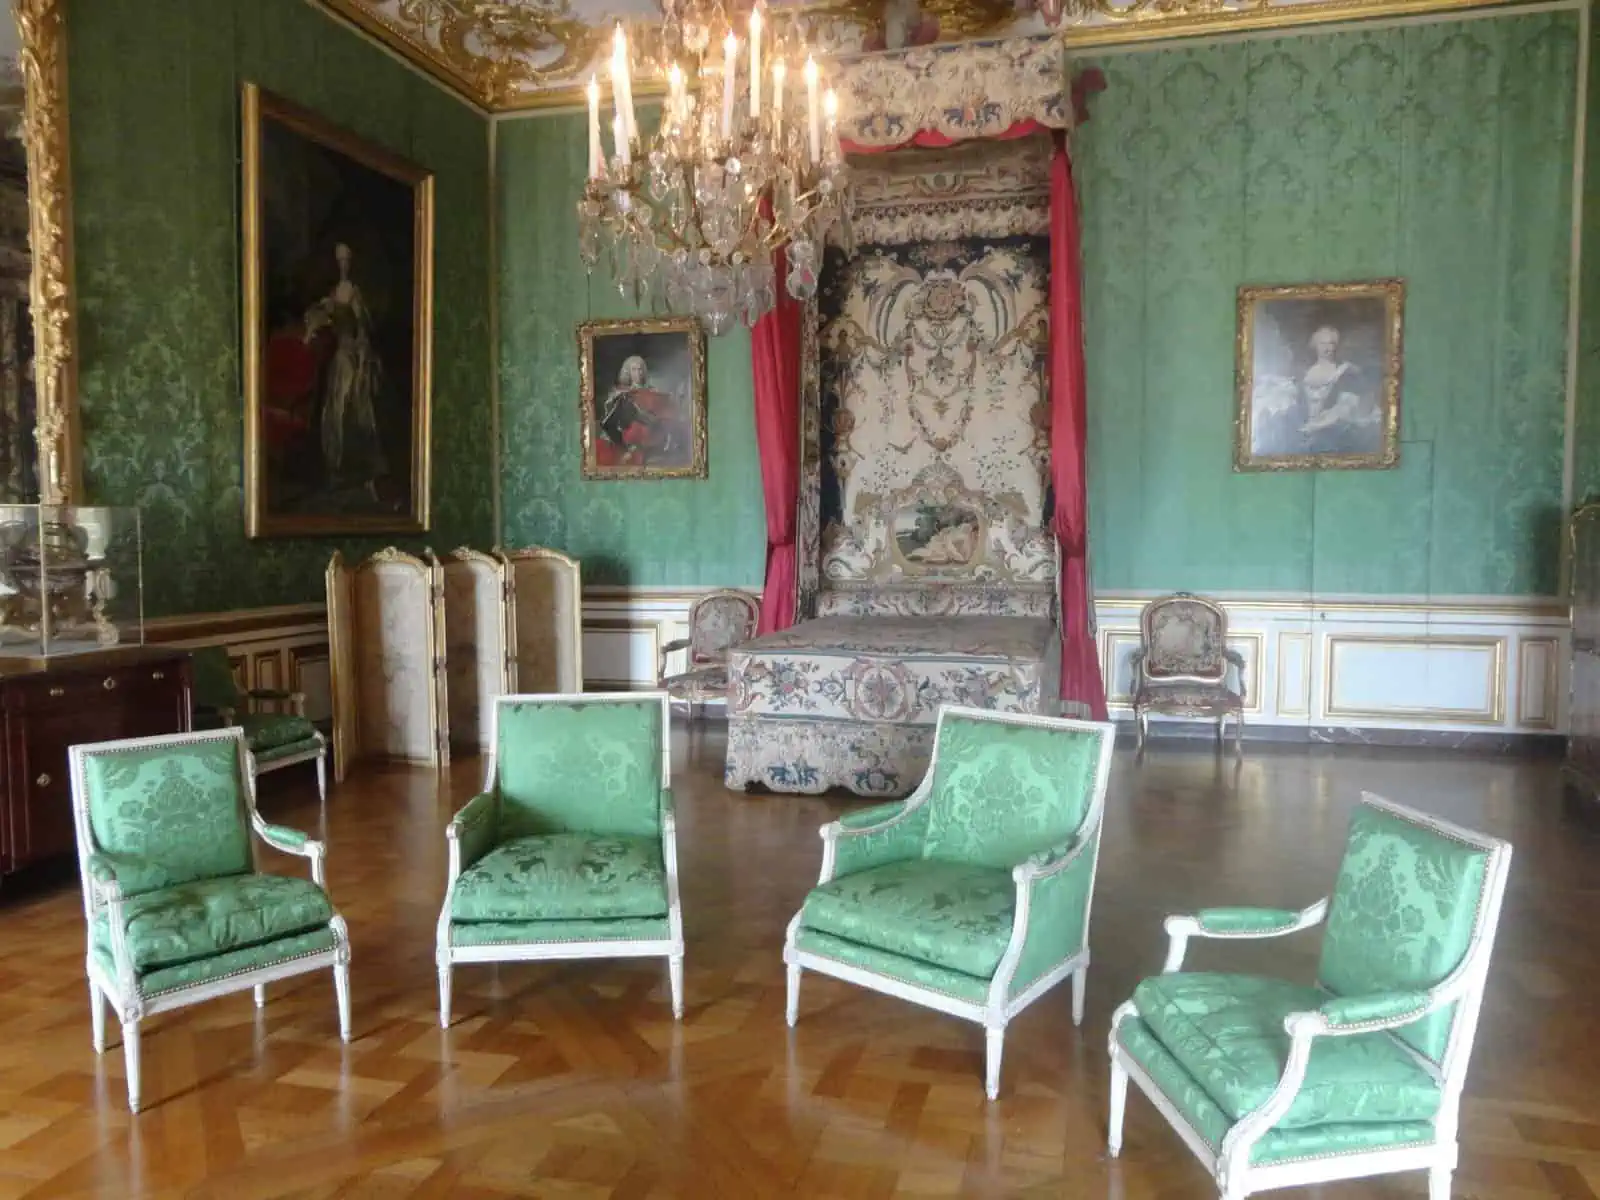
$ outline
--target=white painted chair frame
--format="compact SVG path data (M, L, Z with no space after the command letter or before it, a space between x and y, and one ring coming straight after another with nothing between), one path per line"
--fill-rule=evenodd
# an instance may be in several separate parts
M797 948L802 912L797 912L788 925L784 953L787 970L786 1021L791 1028L797 1023L801 974L804 968L983 1025L986 1031L986 1094L991 1101L998 1097L1005 1028L1011 1020L1068 976L1072 977L1072 1013L1075 1026L1083 1021L1087 971L1090 964L1089 934L1107 787L1115 740L1114 724L953 706L943 706L937 720L933 755L924 779L895 815L869 827L847 828L835 820L819 831L825 847L818 886L833 880L841 840L882 832L906 819L930 799L937 763L939 730L948 715L1004 724L1075 730L1100 734L1101 742L1091 801L1069 848L1055 858L1047 851L1035 854L1011 870L1017 893L1011 938L990 985L986 1003L980 1005ZM1049 970L1023 992L1006 999L1025 945L1033 884L1070 867L1086 853L1092 856L1081 947Z
M462 830L459 813L447 828L448 882L438 922L436 947L441 1029L450 1026L453 965L460 963L524 962L637 957L667 957L673 1014L681 1020L684 1004L683 960L684 944L678 877L675 820L670 791L671 767L670 710L666 692L645 691L624 693L590 693L559 695L518 694L499 697L494 710L491 748L482 792L495 795L500 711L505 706L524 702L548 704L658 703L661 715L661 774L663 862L666 878L669 932L668 939L505 943L488 946L453 946L450 941L451 907L456 884L463 870L460 841Z
M327 756L328 740L319 730L316 734L317 744L315 749L310 749L261 764L251 755L251 769L257 776L291 766L314 760L316 764L316 771L320 802L325 805L327 800Z
M309 859L312 881L325 888L325 844L308 838L302 845L277 839L256 808L254 767L241 729L237 727L74 746L69 750L74 818L88 942L86 960L95 1053L106 1050L105 1005L108 1001L121 1023L129 1108L136 1113L141 1108L139 1022L146 1017L252 988L257 1009L264 1006L266 984L331 967L334 978L341 1041L350 1041L351 1011L349 984L350 947L346 922L336 911L328 925L336 944L329 949L150 996L142 995L127 943L121 890L115 882L95 880L88 865L93 846L84 770L87 757L232 739L237 748L240 782L252 831L262 842L281 852ZM115 976L106 975L93 954L93 926L101 910L107 914Z
M1512 854L1511 844L1466 829L1365 792L1361 802L1458 842L1486 851L1488 858L1469 948L1457 968L1427 994L1426 1006L1405 1016L1333 1028L1318 1012L1292 1013L1283 1023L1291 1042L1284 1072L1270 1098L1231 1127L1216 1150L1190 1125L1141 1066L1121 1049L1116 1032L1122 1021L1138 1013L1131 999L1115 1010L1109 1039L1111 1067L1108 1149L1112 1158L1120 1155L1127 1086L1131 1078L1215 1179L1222 1200L1238 1200L1261 1191L1417 1170L1429 1171L1429 1200L1449 1200L1452 1175L1457 1163L1459 1108ZM1394 1030L1451 1003L1459 1004L1441 1062L1437 1065L1399 1039L1394 1039L1441 1083L1442 1098L1432 1143L1369 1151L1342 1152L1257 1166L1249 1162L1254 1146L1291 1107L1304 1080L1315 1039ZM1283 936L1321 924L1328 912L1328 897L1302 910L1293 923L1265 932L1207 933L1193 915L1169 915L1164 924L1171 942L1162 973L1180 971L1191 936L1233 940Z

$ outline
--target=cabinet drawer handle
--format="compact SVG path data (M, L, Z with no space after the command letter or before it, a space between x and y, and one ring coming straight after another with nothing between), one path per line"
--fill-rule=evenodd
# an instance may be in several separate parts
M41 773L36 780L37 787L43 788L48 787L52 781L51 776L47 773Z
M49 696L53 698L59 698L65 694L65 688L58 686L54 686L49 689Z
M106 677L103 681L102 687L107 691L114 690L117 686L117 681L115 677Z
M152 679L158 681L163 680L165 677L163 671L157 670L152 672Z

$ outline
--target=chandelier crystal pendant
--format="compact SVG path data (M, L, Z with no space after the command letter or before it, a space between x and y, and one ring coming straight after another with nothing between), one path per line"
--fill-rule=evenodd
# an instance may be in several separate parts
M600 80L591 76L588 87L589 177L578 205L580 258L591 272L608 241L612 274L622 294L656 310L695 316L712 336L729 331L738 319L751 326L777 302L774 252L787 249L787 291L803 301L816 294L822 242L831 224L841 220L848 241L850 195L848 174L837 135L837 101L832 89L821 90L821 71L798 37L780 33L763 46L763 7L752 8L743 45L720 0L665 0L658 59L646 67L661 73L666 86L659 127L651 139L642 138L635 116L631 47L620 23L613 39L610 69L613 109L609 159L602 145ZM790 58L803 59L796 88Z

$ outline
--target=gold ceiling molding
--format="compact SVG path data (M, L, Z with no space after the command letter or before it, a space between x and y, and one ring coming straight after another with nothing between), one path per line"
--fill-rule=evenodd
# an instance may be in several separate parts
M949 42L1025 37L1052 38L1067 49L1472 9L1515 7L1529 0L1036 0L1033 12L1017 13L1012 0L921 0L910 7L887 0L767 0L774 10L802 18L814 40L835 57L903 48L907 37ZM658 23L656 7L647 0L312 0L379 40L469 101L493 113L582 104L581 89L618 15L630 25L630 35L647 55ZM29 0L22 7L53 7L51 0Z
M75 318L71 290L71 206L66 87L65 0L13 0L21 44L19 59L24 85L24 139L27 151L32 262L30 297L35 333L34 359L41 500L48 505L82 499L78 494L79 461L75 401Z

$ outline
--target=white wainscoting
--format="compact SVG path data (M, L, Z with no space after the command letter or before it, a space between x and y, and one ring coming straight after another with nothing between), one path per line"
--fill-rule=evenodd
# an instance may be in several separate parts
M1230 645L1245 658L1246 725L1334 727L1549 734L1565 731L1569 620L1567 607L1556 599L1536 597L1399 597L1248 595L1213 595L1230 612ZM589 588L584 593L584 649L587 686L595 690L653 686L660 646L687 635L688 608L706 589L645 589ZM1098 645L1113 716L1131 715L1131 654L1139 645L1138 612L1155 593L1106 593L1096 598ZM669 670L683 669L681 652L669 657Z
M1247 724L1558 734L1565 730L1569 619L1567 606L1551 598L1481 597L1305 597L1212 595L1230 612L1229 644L1246 660ZM1100 655L1113 715L1130 713L1131 653L1139 644L1138 617L1148 595L1116 594L1096 598Z

